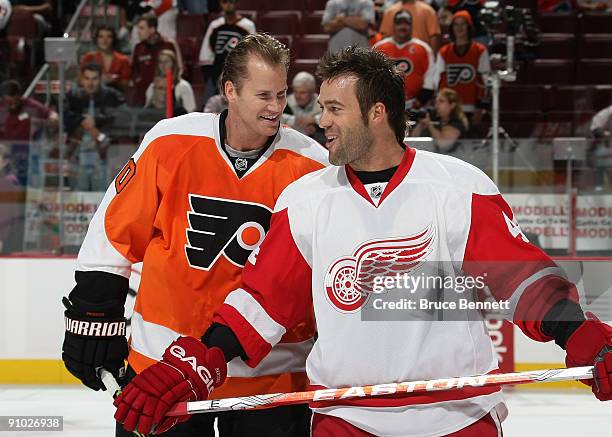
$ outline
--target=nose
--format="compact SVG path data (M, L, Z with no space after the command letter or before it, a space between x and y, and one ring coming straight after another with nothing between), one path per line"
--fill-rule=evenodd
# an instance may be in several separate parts
M329 118L328 113L327 111L323 110L319 121L319 127L323 129L325 129L331 126L331 122Z

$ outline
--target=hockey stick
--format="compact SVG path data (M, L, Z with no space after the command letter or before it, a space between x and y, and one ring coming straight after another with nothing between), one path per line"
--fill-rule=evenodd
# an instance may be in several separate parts
M105 369L100 367L97 370L103 384L109 393L112 395L113 399L120 395L122 390L115 378L110 372ZM133 431L132 434L136 437L145 437L147 436L136 431Z
M405 382L335 389L328 389L298 392L269 394L201 401L177 403L167 414L169 416L248 409L262 409L288 405L322 401L338 401L392 395L400 395L421 394L429 392L453 390L471 387L489 387L544 382L593 379L594 366L541 370L500 374L487 374L464 377L458 377L420 381Z

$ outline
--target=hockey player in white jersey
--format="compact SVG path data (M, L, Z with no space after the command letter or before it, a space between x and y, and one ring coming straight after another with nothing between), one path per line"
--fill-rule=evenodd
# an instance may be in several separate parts
M242 287L230 293L217 311L206 337L217 339L206 344L181 338L167 349L162 360L136 377L156 381L155 366L189 367L181 363L188 358L194 368L206 371L184 371L185 382L214 389L209 377L225 370L217 357L220 348L226 361L240 355L250 367L258 364L285 333L314 309L318 338L307 360L306 370L313 388L358 386L496 372L498 364L480 312L458 309L449 318L435 307L453 295L467 296L460 289L425 285L404 295L425 300L434 308L419 308L391 321L391 313L374 313L402 291L403 282L394 280L398 273L408 278L426 277L432 265L457 284L459 276L483 279L493 300L504 304L508 317L535 341L554 341L566 351L567 366L596 365L593 392L601 400L612 400L612 328L590 316L584 319L576 290L548 256L527 241L496 186L479 169L454 158L416 150L404 144L403 78L385 55L365 49L349 48L322 59L319 69L322 84L319 97L323 110L320 125L325 131L332 167L314 172L291 184L278 199L270 229L261 247L252 254L242 274ZM472 388L415 396L395 396L313 404L312 436L499 436L506 412L500 388ZM117 398L125 406L133 402L135 415L149 402L156 404L166 395L133 389L130 399ZM154 413L153 422L160 422L170 405Z

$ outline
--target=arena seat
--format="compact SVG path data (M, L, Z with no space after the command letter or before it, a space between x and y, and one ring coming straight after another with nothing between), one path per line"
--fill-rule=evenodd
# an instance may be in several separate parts
M271 11L259 15L257 23L257 30L274 34L282 34L295 36L302 34L300 25L301 17L301 13L297 11Z
M329 41L329 35L305 35L297 41L297 57L302 58L320 58L327 52Z
M579 53L581 58L612 58L612 34L590 34L583 34L580 40L580 44ZM612 23L610 23L610 29L612 32Z
M577 66L577 82L583 84L610 84L612 80L612 59L581 59Z
M608 12L584 12L579 19L580 23L580 30L582 34L591 33L611 33L612 25L612 13Z
M545 13L539 14L536 20L542 33L564 33L575 34L577 30L577 20L575 12L559 12L557 13Z
M574 35L562 33L550 33L548 34L541 34L541 42L536 48L535 52L538 59L575 59L577 55L577 48L576 39Z
M322 29L321 22L323 17L324 11L318 10L308 14L302 18L302 26L304 34L324 34L323 27Z

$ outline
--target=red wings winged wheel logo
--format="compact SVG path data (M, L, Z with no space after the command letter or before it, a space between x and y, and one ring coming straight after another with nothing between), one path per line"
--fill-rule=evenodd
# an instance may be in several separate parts
M352 313L357 311L364 305L369 295L374 293L374 281L376 277L385 277L408 273L418 267L432 250L435 237L435 228L430 224L423 230L411 236L388 239L374 240L364 243L355 250L352 256L338 258L332 262L325 276L324 284L327 299L332 306L343 313Z

